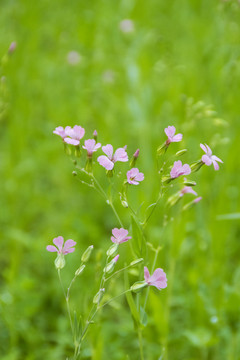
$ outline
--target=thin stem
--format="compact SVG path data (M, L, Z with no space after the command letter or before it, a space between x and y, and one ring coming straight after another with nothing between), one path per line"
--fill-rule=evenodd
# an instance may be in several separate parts
M140 355L140 359L143 360L144 360L143 347L142 335L142 331L139 327L138 330L138 335L139 343Z
M59 268L58 271L58 275L59 279L63 292L66 302L68 315L69 317L71 329L73 337L74 337L74 333L73 328L72 320L69 304L69 297L68 299L69 292L66 296L66 292L65 292L61 277L60 270Z
M113 201L109 201L109 204L113 211L115 215L118 220L119 223L122 228L124 227L122 222L112 202Z
M106 282L112 278L112 277L125 270L133 266L134 265L129 264L129 265L115 272L107 278L105 278L105 282Z
M102 305L97 308L100 309L102 308L114 300L125 294L127 294L125 293L132 291L129 289L116 296L112 298Z

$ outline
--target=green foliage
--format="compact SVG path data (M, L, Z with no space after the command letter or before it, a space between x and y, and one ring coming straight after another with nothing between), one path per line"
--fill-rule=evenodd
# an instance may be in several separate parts
M0 91L0 153L1 201L0 225L1 241L0 266L0 360L17 360L64 359L72 355L72 340L64 301L54 265L54 257L44 249L56 235L77 241L77 251L66 257L66 265L63 271L63 282L67 286L81 264L81 255L87 247L93 244L95 249L83 273L74 283L72 301L77 313L88 310L90 300L95 293L105 251L109 246L111 228L118 226L109 205L99 196L71 175L73 167L62 147L61 139L52 134L54 127L79 124L86 129L88 139L97 128L101 144L113 143L114 148L127 144L129 157L140 147L140 154L136 164L145 175L144 182L129 192L130 201L139 205L135 212L155 203L159 188L156 172L156 150L165 141L164 126L173 125L184 134L182 146L190 150L180 158L187 163L199 160L201 153L199 142L207 143L224 162L218 172L205 166L190 178L197 183L196 190L204 199L193 208L182 213L180 200L167 216L163 219L163 203L160 201L145 230L147 241L162 248L156 263L166 271L169 285L162 293L151 287L145 315L142 310L143 323L148 325L143 328L145 356L146 360L191 359L236 360L240 355L239 286L240 275L239 262L239 203L240 158L238 153L240 124L239 80L240 74L240 6L238 1L155 0L87 1L2 1L0 14ZM132 293L127 293L127 298L118 299L119 311L110 306L103 309L96 323L91 325L92 331L83 352L83 359L139 360L138 341L130 314L129 305L136 322L140 320L132 302ZM133 245L138 257L143 257L143 238L133 218ZM120 20L133 19L135 30L131 33L122 33L119 27ZM127 211L116 196L114 201L127 227ZM66 60L71 50L79 53L78 63L72 65ZM174 155L181 147L175 143L164 156ZM105 171L98 166L97 171L102 184L106 183ZM11 54L6 55L11 41L17 41L17 49ZM129 260L130 246L126 245L121 261ZM138 280L133 273L129 273L130 285ZM82 332L75 321L76 337Z

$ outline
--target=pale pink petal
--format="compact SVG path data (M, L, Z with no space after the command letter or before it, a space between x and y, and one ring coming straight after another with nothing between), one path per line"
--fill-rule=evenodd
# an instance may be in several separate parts
M150 277L150 274L148 269L145 265L144 270L144 278L147 283Z
M189 165L188 164L184 164L182 167L183 174L185 175L189 175L191 173L191 169Z
M223 161L221 159L214 155L212 155L211 158L213 161L217 161L223 163Z
M206 144L205 145L207 149L207 155L210 156L212 155L212 151L210 147Z
M144 174L140 172L135 176L135 179L138 181L143 181L144 179Z
M176 135L172 137L172 142L180 142L182 139L183 135L179 133L179 134Z
M118 161L123 162L129 161L128 160L128 156L124 148L119 148L115 151L114 158L114 162Z
M75 146L79 145L80 141L78 140L67 137L64 139L64 142Z
M219 166L217 162L218 161L213 160L213 162L212 160L214 168L216 171L219 170Z
M107 157L108 156L102 155L98 157L97 160L101 166L102 166L108 170L112 170L114 166L114 163Z
M211 157L210 159L208 156L209 155L203 155L202 158L201 158L204 163L208 166L210 166L212 163Z
M113 155L113 146L111 144L107 144L107 145L102 147L103 152L107 155L109 159L112 159Z
M201 144L200 145L200 146L205 153L207 153L207 149L205 145Z
M75 125L73 128L74 134L74 138L78 140L80 140L85 134L85 129L78 125Z
M181 191L180 197L181 196L183 196L183 194L190 193L195 194L193 195L197 196L197 193L192 189L193 188L189 186L185 186Z
M93 139L87 139L89 140L85 140L83 148L90 152L92 152L94 149L96 141Z
M95 146L95 151L101 147L101 143L97 143Z
M150 278L151 282L155 282L156 281L164 275L164 273L163 269L159 268L157 268L154 272Z
M51 245L49 245L45 248L50 252L58 252L58 250L55 246Z
M58 248L60 252L62 249L63 244L64 240L65 239L61 236L57 236L59 237L53 239L53 242Z
M70 248L76 245L76 242L74 240L70 239L66 241L63 248L63 251L68 250L68 248Z
M175 127L173 126L168 126L168 127L164 129L165 134L171 139L174 135L176 131Z
M69 253L71 253L75 251L75 248L68 248L68 249L63 251L64 256L65 255Z
M202 200L202 197L199 197L193 200L195 201L192 202L197 203Z
M130 178L130 179L127 180L129 184L138 185L139 185L139 182L135 180Z

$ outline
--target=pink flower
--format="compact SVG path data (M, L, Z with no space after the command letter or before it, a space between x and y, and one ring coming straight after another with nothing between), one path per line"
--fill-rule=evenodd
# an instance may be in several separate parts
M202 162L209 166L212 164L213 164L215 170L219 170L219 166L217 162L219 162L223 163L223 161L216 156L214 155L212 155L212 151L208 145L206 143L205 145L201 144L199 145L206 154L202 156Z
M53 132L55 134L61 136L63 140L64 140L64 139L67 135L66 136L65 130L62 126L58 126Z
M118 148L113 155L113 149L112 145L108 144L107 145L102 147L103 152L108 156L103 155L99 156L97 160L101 166L105 167L108 170L112 170L114 166L115 162L119 161L124 162L128 161L128 156L126 152L125 148Z
M120 244L129 240L130 238L131 240L131 236L127 236L128 234L128 230L122 228L118 229L119 228L116 228L112 229L112 234L111 241L117 244Z
M77 146L80 142L80 139L84 136L85 132L85 129L80 126L76 125L72 128L69 126L68 125L65 129L65 133L67 137L64 138L64 141L69 144Z
M101 146L101 143L95 143L97 142L93 139L87 139L89 140L85 140L83 148L87 150L88 157L92 157L93 152L97 151L97 148L98 150Z
M189 193L191 193L195 195L196 197L197 195L197 193L193 190L191 186L185 186L182 190L181 188L180 194L181 198L184 194Z
M74 252L75 250L74 246L76 245L76 242L71 239L67 240L63 247L64 239L62 236L58 236L58 237L53 239L53 243L57 246L49 245L45 248L50 252L58 252L59 256L61 254L66 255L66 254Z
M202 200L202 197L198 197L192 201L195 203L197 203Z
M147 284L153 286L154 286L160 290L167 287L167 280L165 272L161 268L157 268L154 272L152 276L151 277L147 267L144 267L144 278Z
M178 161L175 161L170 173L171 178L173 179L178 177L182 175L189 175L191 172L190 166L187 164L182 165L182 163L179 159Z
M174 126L168 126L168 127L164 129L165 133L168 137L167 141L166 139L166 144L168 145L172 142L180 142L182 140L182 136L184 135L180 134L180 133L175 135L176 130Z
M144 174L139 172L139 169L137 168L133 168L127 172L127 182L130 184L138 185L139 183L139 181L143 181L144 179Z

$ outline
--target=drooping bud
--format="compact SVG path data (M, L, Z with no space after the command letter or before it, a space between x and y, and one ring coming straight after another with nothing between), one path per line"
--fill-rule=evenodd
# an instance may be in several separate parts
M84 263L88 261L92 252L92 251L94 247L93 245L92 245L88 247L83 254L81 258L81 261Z
M65 259L63 254L61 253L60 253L55 260L55 263L54 261L56 269L62 269L65 265Z
M107 251L106 253L108 257L113 256L117 253L118 247L119 245L116 243L114 243L114 244L110 246L110 247Z
M134 266L140 263L145 259L141 258L138 258L140 259L137 259L131 262L130 265L130 266Z
M179 151L174 155L179 156L180 156L184 155L187 151L187 149L184 149Z
M79 276L83 271L85 267L85 265L82 265L76 270L75 275L75 276Z
M100 289L96 295L95 295L93 299L93 303L98 305L100 302L104 294L105 290L105 288L101 288L103 289Z
M144 288L148 285L145 281L137 281L139 282L135 282L130 288L130 290L136 293L140 292Z

